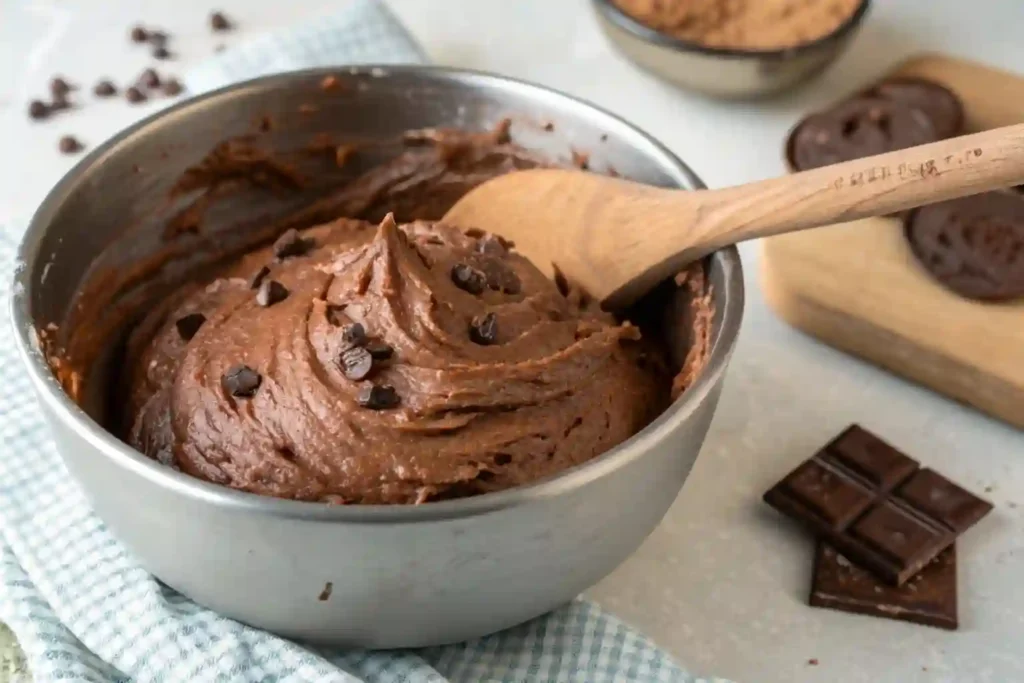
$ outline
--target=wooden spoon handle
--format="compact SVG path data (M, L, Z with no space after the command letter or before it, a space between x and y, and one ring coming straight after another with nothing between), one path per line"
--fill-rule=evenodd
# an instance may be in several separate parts
M1024 123L847 162L745 185L705 192L691 235L685 241L700 245L703 251L746 240L870 216L883 215L935 202L1024 183Z

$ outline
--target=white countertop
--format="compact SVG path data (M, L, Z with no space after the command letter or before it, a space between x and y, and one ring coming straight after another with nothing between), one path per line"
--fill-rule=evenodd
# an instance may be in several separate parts
M1024 681L1024 589L1024 434L832 350L784 326L765 307L758 288L756 245L742 247L749 291L744 327L711 432L687 486L661 525L633 558L591 592L596 599L646 632L696 672L752 683L803 681ZM853 48L813 86L778 100L753 104L717 103L674 89L643 74L614 54L601 36L585 0L387 0L436 62L484 69L537 81L598 103L646 129L684 158L711 187L729 185L782 173L780 148L784 133L801 113L833 100L914 52L940 50L1011 69L1024 65L1024 7L1019 0L879 0ZM960 542L960 631L952 632L806 607L812 548L807 538L759 502L763 491L842 428L855 420L952 478L992 498L998 509ZM103 75L123 82L147 65L146 53L127 44L126 28L137 19L171 30L182 58L167 65L180 72L213 52L205 20L211 5L197 0L0 0L0 222L22 221L74 160L56 152L56 138L68 131L94 145L157 105L133 108L120 101L97 104L43 125L29 123L24 107L55 72L89 86ZM326 1L226 0L219 6L243 25L222 41L229 44L338 4Z

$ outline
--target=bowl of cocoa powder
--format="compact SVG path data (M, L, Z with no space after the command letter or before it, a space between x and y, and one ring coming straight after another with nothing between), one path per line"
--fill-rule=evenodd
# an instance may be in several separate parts
M721 98L746 98L776 94L803 82L820 73L846 49L868 13L870 0L592 0L599 23L612 44L629 59L643 69L680 86Z

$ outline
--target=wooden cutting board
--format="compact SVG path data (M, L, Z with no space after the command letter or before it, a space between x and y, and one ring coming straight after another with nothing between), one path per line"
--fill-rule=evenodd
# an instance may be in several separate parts
M788 323L840 349L863 358L1020 427L1024 427L1024 300L1008 304L988 304L961 298L940 286L919 266L906 243L899 220L888 218L873 218L764 240L761 263L763 291L769 307ZM925 55L909 60L892 74L922 76L951 88L963 100L968 132L1024 122L1024 77L974 63L937 55Z

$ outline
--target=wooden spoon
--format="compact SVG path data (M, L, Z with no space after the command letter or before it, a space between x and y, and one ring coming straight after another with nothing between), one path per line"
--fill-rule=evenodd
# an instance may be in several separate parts
M563 274L613 310L629 304L691 262L719 248L742 241L871 216L884 215L935 202L1024 183L1024 123L725 189L690 191L666 189L576 170L542 169L517 172L492 179L467 194L444 216L444 221L463 228L481 228L515 241L517 249L551 276L554 263Z

